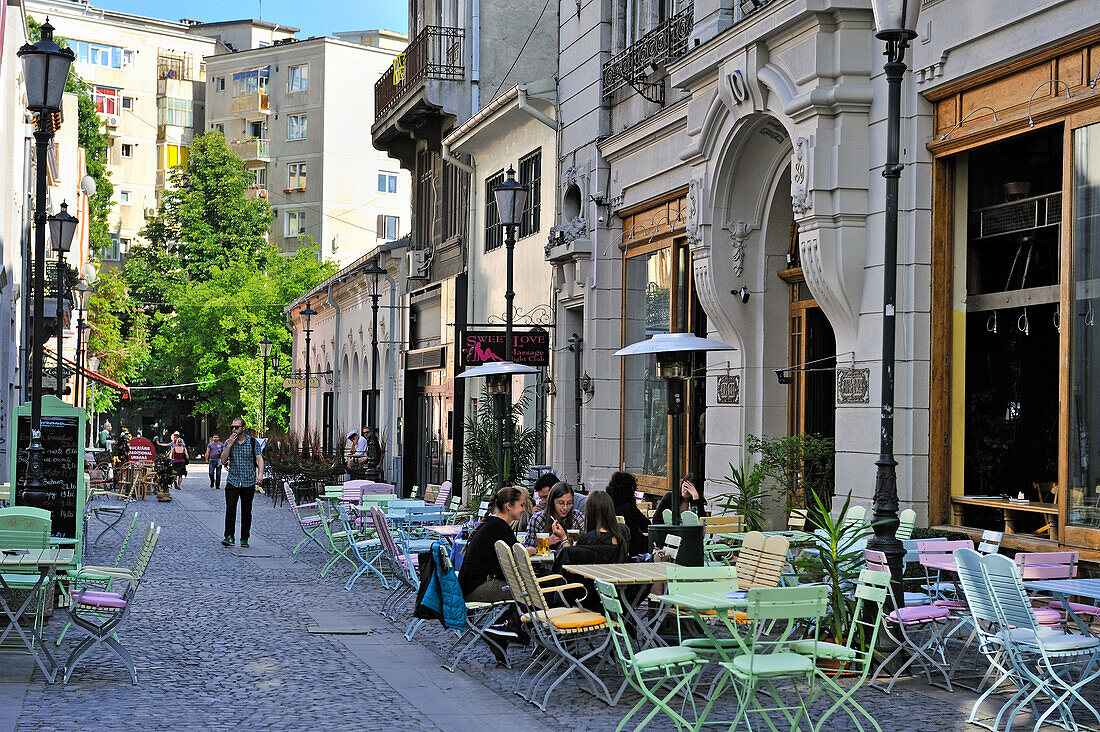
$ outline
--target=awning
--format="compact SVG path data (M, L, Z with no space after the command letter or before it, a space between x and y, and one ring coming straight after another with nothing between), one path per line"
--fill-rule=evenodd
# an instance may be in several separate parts
M79 370L86 376L104 385L117 390L121 393L123 399L130 399L130 388L113 380L98 372L83 366ZM62 355L62 363L77 370L77 364L73 361L63 356ZM56 356L51 349L45 349L45 352L52 356Z

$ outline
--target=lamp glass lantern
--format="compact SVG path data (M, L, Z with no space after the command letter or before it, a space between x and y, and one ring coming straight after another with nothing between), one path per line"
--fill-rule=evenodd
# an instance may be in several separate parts
M79 221L76 217L68 213L67 203L62 202L59 213L48 217L49 230L52 250L56 253L69 253Z
M266 336L259 343L261 356L266 360L270 358L273 344Z
M77 308L82 311L86 311L88 307L91 293L95 292L95 289L86 284L85 282L81 281L73 288L75 295Z
M53 27L48 20L41 26L41 39L36 43L23 45L17 53L23 64L25 86L28 100L27 108L41 115L51 115L60 111L64 89L75 54L71 49L63 49L53 41Z
M916 26L922 0L871 0L872 8L875 20L875 26L879 37L885 34L901 31L915 32Z
M507 179L493 187L493 192L497 208L499 223L503 226L510 227L519 225L522 221L528 193L528 188L516 181L514 168L510 166L507 172Z
M317 314L311 307L309 301L307 300L305 308L300 313L303 320L305 330L309 330L311 317Z

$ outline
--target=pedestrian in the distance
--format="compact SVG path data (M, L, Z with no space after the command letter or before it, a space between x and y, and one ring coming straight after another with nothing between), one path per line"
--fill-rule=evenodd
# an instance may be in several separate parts
M222 463L228 466L225 488L226 508L223 546L233 546L236 520L236 507L239 499L241 506L241 546L247 549L250 535L252 503L256 487L260 485L264 464L260 446L257 440L247 434L244 419L239 417L232 420L231 435L225 442L222 454Z
M224 447L224 443L220 440L219 435L215 433L206 448L205 459L207 462L211 488L216 489L220 489L222 468L221 457Z
M175 474L175 486L177 490L182 488L182 481L186 474L186 469L190 457L187 449L182 437L176 437L170 453Z

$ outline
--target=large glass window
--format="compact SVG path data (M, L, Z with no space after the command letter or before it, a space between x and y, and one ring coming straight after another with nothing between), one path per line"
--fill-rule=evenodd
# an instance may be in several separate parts
M100 43L81 41L71 41L70 46L76 54L77 60L80 63L111 68L123 68L123 48Z
M185 127L191 127L193 123L193 115L192 100L179 98L163 97L157 99L158 111L158 125L167 125Z
M269 66L233 74L233 92L234 96L244 96L250 94L265 92L270 74Z
M1100 123L1073 130L1073 239L1075 247L1073 270L1072 323L1070 327L1071 351L1069 408L1070 412L1069 509L1068 520L1070 524L1100 526L1100 394L1090 369L1100 365L1100 335L1097 331L1096 312L1100 305L1100 178Z

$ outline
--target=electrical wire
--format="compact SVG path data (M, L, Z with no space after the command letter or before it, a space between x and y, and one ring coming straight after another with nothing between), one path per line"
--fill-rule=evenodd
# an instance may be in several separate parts
M539 16L539 17L533 25L527 37L519 50L516 57L506 73L498 84L491 97L490 104L496 99L501 88L516 65L521 57L527 45L545 14L551 0L547 0Z
M217 383L223 380L230 378L228 375L217 379L197 382L193 382L174 384L155 386L129 386L128 389L132 391L139 390L154 390L193 386L203 385Z

